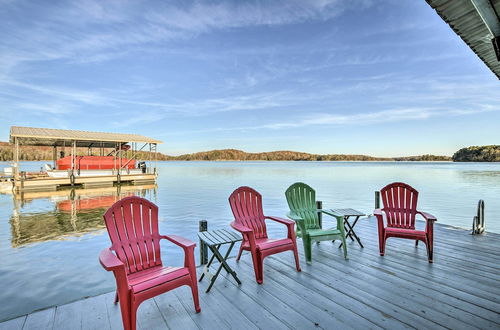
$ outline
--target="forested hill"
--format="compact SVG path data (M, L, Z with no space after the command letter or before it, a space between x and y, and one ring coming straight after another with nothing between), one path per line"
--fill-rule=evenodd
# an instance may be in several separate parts
M235 149L224 149L222 150L215 150L171 157L174 160L191 160L195 161L199 160L218 161L254 161L258 160L279 161L451 161L450 157L444 156L424 155L420 156L402 157L389 158L379 157L374 157L363 155L325 154L327 155L305 153L292 151L279 151L256 153L249 153Z
M473 146L461 149L456 152L452 157L453 161L458 162L500 162L500 145L490 145L488 146Z
M232 149L223 149L182 155L178 156L171 156L159 153L158 160L200 161L450 161L451 157L445 156L423 155L419 156L386 158L382 157L374 157L363 155L328 154L324 155L290 151L279 151L256 153L248 153L240 150ZM21 146L20 151L20 160L52 160L52 147L45 147ZM0 161L8 161L13 159L13 146L6 142L0 142ZM149 159L148 152L141 152L138 159ZM79 148L77 152L80 155L87 155L87 148ZM67 148L67 153L69 156L69 148ZM109 149L106 153L111 151L113 149Z

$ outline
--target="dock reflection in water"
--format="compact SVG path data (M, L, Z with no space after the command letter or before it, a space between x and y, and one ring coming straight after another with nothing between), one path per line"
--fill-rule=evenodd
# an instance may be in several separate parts
M122 186L87 189L74 189L46 192L29 192L13 195L13 212L10 218L12 236L11 243L13 248L36 242L51 240L64 240L105 228L102 216L105 211L119 199L133 195L137 195L154 201L156 197L156 184L137 186ZM49 209L44 212L37 212L23 213L24 208L37 200L46 199L53 205L53 209Z

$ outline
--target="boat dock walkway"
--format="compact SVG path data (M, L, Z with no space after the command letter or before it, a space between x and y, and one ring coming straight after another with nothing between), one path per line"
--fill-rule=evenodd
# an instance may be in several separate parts
M313 246L313 264L305 264L301 241L299 245L302 273L295 272L292 253L288 252L266 258L264 268L264 285L256 284L249 252L244 253L240 262L229 259L243 284L239 287L230 276L220 277L207 295L204 291L209 281L204 279L199 286L202 313L195 313L189 288L185 287L164 294L143 303L138 312L138 329L287 329L373 329L377 328L398 329L407 328L430 329L500 329L500 234L470 235L468 231L436 223L434 263L428 264L424 243L415 248L413 240L388 239L385 257L379 257L376 221L373 217L361 219L355 228L365 247L361 249L356 242L348 242L349 260L345 261L337 243L323 242ZM113 305L114 293L112 292L40 311L1 323L0 329L122 329L121 316L118 305Z

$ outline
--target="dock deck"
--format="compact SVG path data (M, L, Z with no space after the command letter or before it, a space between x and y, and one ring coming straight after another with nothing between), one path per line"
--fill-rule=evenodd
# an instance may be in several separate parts
M421 244L416 249L412 240L388 239L385 257L379 257L375 217L359 220L355 230L366 247L360 248L356 242L348 243L349 261L344 260L337 243L323 242L313 247L313 264L306 265L300 243L302 273L295 272L292 254L288 252L266 258L264 268L264 285L256 285L249 252L245 253L239 263L230 260L243 284L239 287L231 277L219 278L208 295L204 291L209 281L205 280L199 284L202 313L195 313L189 288L185 287L164 294L143 303L138 312L138 329L255 329L259 328L274 329L351 329L385 328L454 329L500 329L500 235L488 233L482 236L472 236L467 231L439 224L435 225L435 260L432 265L427 262L425 246ZM1 323L0 329L122 329L119 307L113 304L114 292L47 309Z

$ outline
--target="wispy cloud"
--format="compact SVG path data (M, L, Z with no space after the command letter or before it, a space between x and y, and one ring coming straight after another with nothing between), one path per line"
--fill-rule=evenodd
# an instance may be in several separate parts
M195 1L178 4L167 2L152 7L147 3L128 1L111 1L83 0L85 1L70 2L63 6L54 3L34 4L38 11L37 20L20 28L3 24L4 37L0 43L0 49L6 62L1 69L8 70L20 63L32 61L43 61L59 59L66 59L72 61L93 61L106 60L123 54L123 47L127 48L151 44L155 45L171 40L187 38L216 30L254 26L282 25L317 19L330 19L357 5L368 6L370 0L346 2L335 0L252 2L207 2ZM14 2L3 3L4 13L3 17L6 22L8 14L21 14L27 4Z

